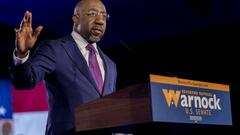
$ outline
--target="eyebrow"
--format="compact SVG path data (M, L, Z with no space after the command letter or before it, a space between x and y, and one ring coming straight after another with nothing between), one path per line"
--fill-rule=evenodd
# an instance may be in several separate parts
M99 12L99 10L98 10L95 8L91 8L87 10L90 11L94 11ZM102 13L106 13L106 11L100 11Z

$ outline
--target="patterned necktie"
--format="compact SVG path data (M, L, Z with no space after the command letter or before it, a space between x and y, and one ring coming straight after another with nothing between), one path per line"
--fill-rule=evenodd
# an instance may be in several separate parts
M88 44L86 47L86 48L89 52L89 59L88 57L89 67L90 71L98 87L100 94L102 94L103 80L99 65L97 59L96 55L96 51L93 45L92 44Z

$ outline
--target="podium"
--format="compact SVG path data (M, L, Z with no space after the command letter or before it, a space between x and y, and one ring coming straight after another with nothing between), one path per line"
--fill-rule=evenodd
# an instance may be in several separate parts
M158 122L171 123L188 123L188 125L194 124L217 125L232 125L231 112L231 108L229 90L229 86L227 85L205 82L183 79L172 77L167 77L155 75L150 75L150 81L149 83L133 85L101 98L79 106L75 110L75 126L77 132L94 130L99 129L110 128L143 124L149 124Z
M131 86L114 93L106 96L102 98L85 104L78 107L75 112L76 124L76 131L81 131L97 129L104 128L108 128L120 126L151 122L152 120L151 108L150 93L148 84L140 84L138 85Z

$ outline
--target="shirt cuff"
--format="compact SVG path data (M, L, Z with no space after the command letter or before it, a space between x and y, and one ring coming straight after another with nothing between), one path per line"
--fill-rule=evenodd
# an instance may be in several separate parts
M16 49L13 51L13 59L15 67L17 65L19 65L25 63L28 59L29 57L29 53L30 51L27 52L27 56L23 58L20 58L15 55Z

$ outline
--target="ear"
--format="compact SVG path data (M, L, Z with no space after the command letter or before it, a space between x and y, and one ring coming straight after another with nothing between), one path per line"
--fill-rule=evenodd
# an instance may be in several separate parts
M74 23L79 23L80 17L79 15L74 15L73 14L72 19Z

